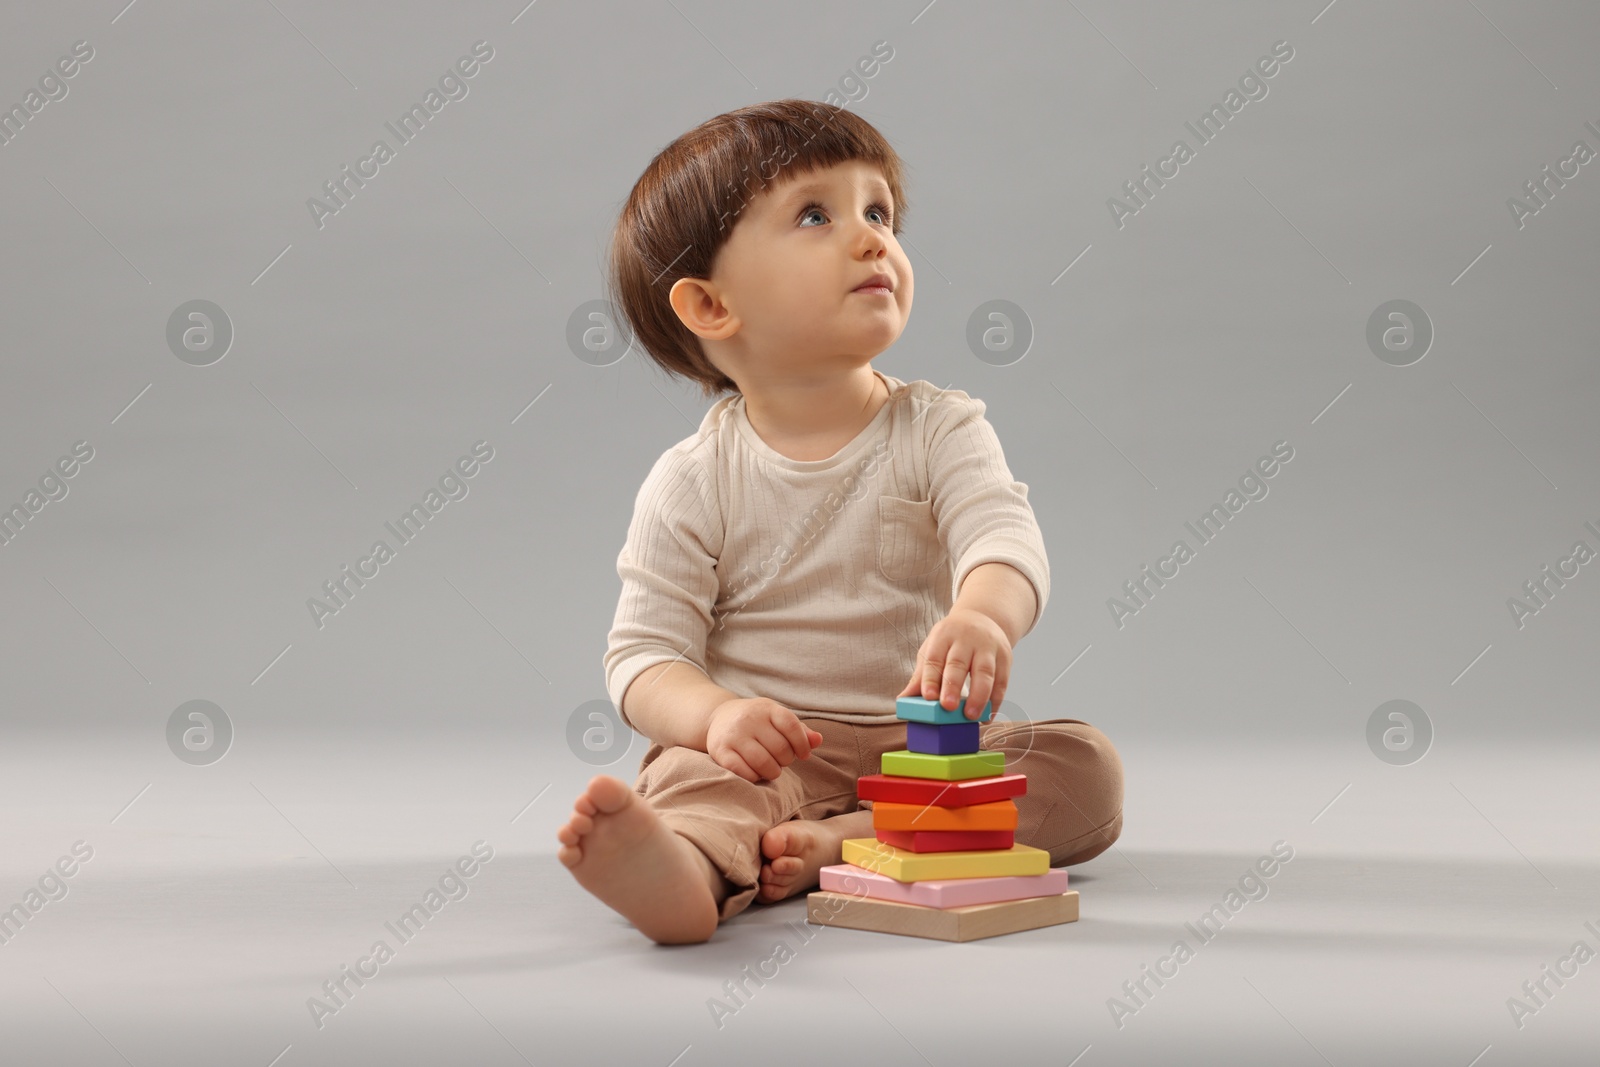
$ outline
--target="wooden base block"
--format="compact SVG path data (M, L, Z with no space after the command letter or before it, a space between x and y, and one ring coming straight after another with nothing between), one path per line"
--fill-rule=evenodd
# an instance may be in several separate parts
M819 890L807 893L807 921L816 924L959 942L968 941L1077 921L1079 917L1079 893L1073 889L1059 895L941 909Z

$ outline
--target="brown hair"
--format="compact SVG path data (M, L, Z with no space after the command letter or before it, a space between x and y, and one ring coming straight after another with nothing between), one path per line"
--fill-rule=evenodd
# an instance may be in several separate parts
M752 105L719 115L682 134L653 158L634 186L620 214L612 237L606 280L613 306L632 330L637 345L666 372L698 382L707 397L739 388L706 358L698 337L680 321L667 296L680 277L709 278L717 252L728 240L743 208L771 183L847 161L860 160L879 166L893 197L892 233L900 234L905 216L901 161L886 139L869 122L836 105L797 99L785 99Z

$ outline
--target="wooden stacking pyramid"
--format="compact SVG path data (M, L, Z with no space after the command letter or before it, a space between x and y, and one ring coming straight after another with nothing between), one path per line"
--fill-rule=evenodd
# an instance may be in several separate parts
M1019 813L1011 797L1026 793L1026 775L1004 773L1004 753L979 750L979 725L992 719L988 703L977 720L967 720L962 711L964 701L951 711L924 697L899 697L896 716L907 722L907 749L884 753L879 773L858 779L858 799L873 801L874 838L847 839L842 845L842 863L821 868L820 889L807 895L809 922L961 942L1078 920L1078 892L1067 889L1067 871L1049 868L1049 852L1013 841Z

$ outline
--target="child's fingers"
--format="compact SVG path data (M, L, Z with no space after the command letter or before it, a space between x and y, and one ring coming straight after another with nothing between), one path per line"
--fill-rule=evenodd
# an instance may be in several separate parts
M921 669L921 697L942 702L940 688L941 679L945 673L945 657L950 645L940 642L929 648Z
M952 647L945 661L942 676L942 690L939 703L954 708L959 705L963 683L967 678L971 656L970 650L958 644Z
M767 779L776 779L781 772L781 768L768 749L759 739L753 737L745 739L734 748L743 757L746 764L760 776Z
M725 750L713 756L713 761L725 769L750 782L759 782L759 777L748 765L741 755L731 750Z
M812 744L809 736L811 732L798 717L791 714L775 725L781 741L785 741L796 757L805 758L809 755Z
M1003 684L996 686L995 659L991 656L979 656L972 665L970 677L969 694L965 709L968 719L975 719L981 716L984 706L1004 691Z

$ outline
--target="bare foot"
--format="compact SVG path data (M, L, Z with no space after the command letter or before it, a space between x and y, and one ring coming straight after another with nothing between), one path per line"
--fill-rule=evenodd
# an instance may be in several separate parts
M761 840L762 853L770 861L762 865L756 899L763 903L772 903L814 888L820 884L820 867L842 862L841 843L846 838L873 837L872 810L866 809L819 821L793 819L777 825L766 831Z
M669 828L627 784L612 776L596 775L575 802L573 817L556 835L563 845L557 856L583 886L658 944L701 943L711 937L719 924L719 907L709 877L722 878L695 845Z

